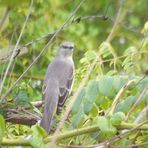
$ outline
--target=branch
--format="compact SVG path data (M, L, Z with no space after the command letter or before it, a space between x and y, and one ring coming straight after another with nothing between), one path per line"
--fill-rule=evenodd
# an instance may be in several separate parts
M135 80L131 80L127 82L128 83L124 85L120 90L116 96L109 110L111 110L107 113L108 115L108 113L113 114L118 103L120 99L124 94L125 92L128 88L130 86L134 83L135 83Z
M19 145L24 146L31 146L29 139L22 138L16 139L11 139L3 138L1 145L6 146L21 146Z
M73 145L59 144L59 146L66 148L94 148L95 146L96 145ZM126 148L134 148L140 146L148 145L148 142L142 142L144 143L136 144L129 145L127 146L126 144ZM103 143L102 143L98 145L97 146L96 148L106 148L109 146ZM113 148L125 148L125 146L117 146L111 145L108 147Z
M100 130L98 126L99 125L92 125L94 126L90 126L83 128L76 129L71 131L60 134L56 137L57 139L57 141L61 141L61 140L75 136L76 136L88 133L95 132L99 130ZM2 145L23 145L27 146L28 145L29 147L30 143L30 139L27 140L23 138L21 139L11 139L13 140L7 139L3 139L2 141ZM121 129L129 129L134 130L132 129L136 130L134 129L144 130L148 130L148 124L144 125L140 125L142 124L138 125L129 123L121 123L121 125L116 128ZM43 140L45 144L49 143L54 137L54 134L53 136L49 136L47 137Z
M57 139L57 141L59 141L63 139L75 136L84 134L98 131L99 130L100 130L98 126L99 125L95 125L93 126L89 126L84 128L76 129L72 131L61 134L60 134L56 137ZM139 127L137 126L139 125L128 123L121 123L121 125L116 128L121 129L130 129L138 127L139 131L140 130L148 130L148 124L144 125ZM54 136L50 136L44 139L45 144L51 141L55 136L53 135Z
M39 119L36 117L32 115L24 114L20 114L12 112L8 112L5 117L5 119L7 122L11 122L12 123L26 125L30 126L36 124L37 123Z
M36 102L31 102L32 105L38 108L41 107L42 107L43 103L42 101L34 101Z
M148 89L148 85L146 86L145 87L139 96L136 101L133 105L129 111L126 116L126 120L125 118L126 122L133 111L134 111L142 100L143 98L146 94L144 93L146 93Z
M108 147L109 145L113 143L118 141L119 140L120 140L126 136L130 134L132 134L132 132L139 130L141 130L139 128L144 126L148 126L147 122L148 124L148 120L140 124L134 126L132 125L135 125L130 123L129 127L130 127L132 128L128 128L130 129L126 128L124 129L128 129L126 132L120 134L115 136L116 137L111 138L108 140L99 144L93 146L96 147L104 145ZM121 123L121 126L123 124L125 126L129 125L128 124L128 123Z
M137 124L141 122L143 118L148 117L148 104L139 114L137 118L135 119L134 123Z
M4 115L5 120L8 122L14 123L17 124L28 125L30 126L35 124L40 120L40 116L39 116L36 114L28 111L28 109L29 109L33 106L29 105L27 106L25 106L21 108L16 109L10 108L12 109L8 108L7 107L7 106L2 107L4 108L0 108L5 111L3 112L7 112ZM43 103L42 101L34 101L36 102L31 102L31 103L34 107L38 108L42 107Z
M126 148L137 148L141 146L142 146L146 145L144 146L148 145L148 142L142 142L144 143L136 144L127 145ZM111 148L125 148L125 146L115 146L111 145Z
M27 79L40 80L44 80L44 77L43 76L39 76L29 75L25 75L24 78ZM7 76L10 76L18 78L21 74L11 73L13 74L8 73ZM1 78L3 75L4 74L0 74Z

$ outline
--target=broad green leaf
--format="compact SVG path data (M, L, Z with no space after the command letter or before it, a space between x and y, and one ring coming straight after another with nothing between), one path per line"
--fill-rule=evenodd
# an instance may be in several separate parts
M77 114L74 115L72 119L72 124L74 127L78 127L79 124L84 117L85 114L84 113L83 104L81 104L81 105L77 113Z
M112 124L112 125L117 126L115 125L120 125L120 124L125 118L125 114L122 112L116 112L111 118L110 120Z
M128 112L132 105L135 101L137 97L138 96L130 96L128 97L124 100L123 100L117 105L116 112L120 112L119 111L126 113Z
M99 95L96 100L96 102L95 100L96 105L100 106L100 104L104 101L105 97L101 95Z
M113 79L113 86L115 89L117 93L121 88L122 86L121 80L122 81L120 77L118 76L114 76Z
M98 83L98 81L93 80L89 82L87 88L86 86L86 90L84 102L84 111L87 115L89 113L93 106L93 104L97 98L99 94Z
M103 134L104 137L109 137L115 135L117 131L115 127L111 124L110 120L103 116L99 116L101 117L97 117L94 122L98 125L100 129L102 134Z
M88 115L90 112L93 106L93 103L88 101L84 102L84 113Z
M92 110L91 108L90 114L92 117L96 117L98 115L98 111L99 109L95 103L93 103Z
M27 91L25 90L20 90L18 94L16 95L15 100L15 104L18 105L28 105L30 103Z
M113 84L113 78L109 76L105 76L101 77L101 78L99 82L99 89L100 93L104 95L104 96L108 96L112 88Z
M85 93L86 100L93 103L96 99L99 94L99 92L98 81L92 80L90 81L89 82L86 88L86 95Z
M72 109L72 113L77 113L82 103L83 98L84 100L85 93L85 89L82 89L82 90L78 96L74 104Z
M102 100L100 104L100 107L104 109L105 110L106 110L110 107L112 102L111 99L110 99L106 97L105 97L103 98L102 99Z
M43 128L42 129L39 125L35 125L31 127L32 137L30 140L31 146L34 148L44 148L43 137L47 135L46 134Z
M0 144L1 144L3 136L4 136L5 126L5 121L2 115L0 115Z

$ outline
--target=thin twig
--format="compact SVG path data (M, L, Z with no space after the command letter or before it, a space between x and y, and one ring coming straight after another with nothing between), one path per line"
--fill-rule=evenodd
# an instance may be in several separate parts
M22 109L23 112L28 114L38 119L39 121L41 118L41 117L28 111L24 109Z
M135 144L124 146L115 146L111 145L110 148L137 148L141 146L148 145L148 142L144 142L139 144Z
M136 118L134 122L135 123L137 124L141 122L143 118L144 119L146 116L148 120L148 105L144 108L143 109Z
M107 111L107 115L109 112L109 114L113 114L118 103L120 99L124 94L124 93L127 89L128 87L132 85L135 81L136 80L131 80L129 81L120 89L115 98L108 112Z
M73 145L59 144L59 146L63 147L61 148L107 148L107 145L103 144L98 145L95 147L95 145ZM118 146L110 145L109 148L132 148L140 146L148 145L148 142L144 142L139 144L135 144L124 146Z
M94 147L96 147L102 145L110 146L110 144L111 144L118 141L119 140L120 140L128 135L133 133L133 132L137 130L145 124L147 124L148 122L148 120L140 124L135 127L130 129L125 132L115 136L116 137L111 138L108 140L106 140L106 141L99 144L94 145Z
M140 94L136 101L133 105L129 111L126 116L126 120L125 118L126 122L133 111L134 111L142 100L146 94L144 93L146 93L148 89L148 85L146 85L142 92Z
M7 67L2 81L0 87L0 97L2 92L2 91L4 83L5 83L6 77L10 67L13 60L13 58L14 56L20 41L22 36L27 23L28 22L31 11L33 4L33 0L31 0L31 2L29 8L28 13L26 17L26 19L23 26L20 34L14 49L9 62ZM3 100L2 98L1 101Z
M148 123L148 120L145 121L137 126L123 133L121 133L121 134L114 137L108 140L108 141L110 144L115 142L121 139L122 138L123 138L129 134L130 134L138 129L144 125Z
M111 32L108 37L106 41L109 42L111 42L112 39L114 34L119 22L120 22L120 18L123 7L123 3L122 5L120 5L116 18L113 26Z
M25 75L24 78L27 79L40 80L44 80L44 77L43 76L39 76L35 75L37 76L31 75ZM21 74L17 73L19 74L15 73L10 74L12 73L8 73L7 76L15 77L16 78L20 77ZM3 74L0 74L0 76L3 76Z

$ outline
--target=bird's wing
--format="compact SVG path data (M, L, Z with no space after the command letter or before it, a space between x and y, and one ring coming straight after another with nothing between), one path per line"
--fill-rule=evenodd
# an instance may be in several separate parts
M42 98L44 102L44 100L46 91L49 78L50 73L52 68L51 69L51 64L49 64L48 67L45 77L42 88Z
M74 72L74 68L72 65L68 67L68 70L65 74L65 78L67 78L63 81L62 79L62 82L59 88L59 93L60 91L59 98L57 109L57 113L61 112L63 106L71 91L72 83L73 85Z
M68 61L64 61L59 59L55 59L48 67L48 68L45 78L42 90L43 95L43 99L44 99L44 95L45 95L49 79L49 78L53 78L53 77L57 79L58 79L59 85L59 93L58 95L59 97L57 109L57 112L61 112L61 109L70 93L72 84L73 83L74 71L74 67L73 63L71 63ZM51 85L50 87L52 87Z

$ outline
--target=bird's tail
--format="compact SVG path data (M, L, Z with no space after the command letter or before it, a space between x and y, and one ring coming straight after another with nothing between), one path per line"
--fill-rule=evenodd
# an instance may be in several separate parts
M44 103L43 116L40 124L42 128L43 127L46 131L48 134L50 131L50 127L52 118L57 107L58 99L58 89L55 87L51 87L47 86L44 100Z

